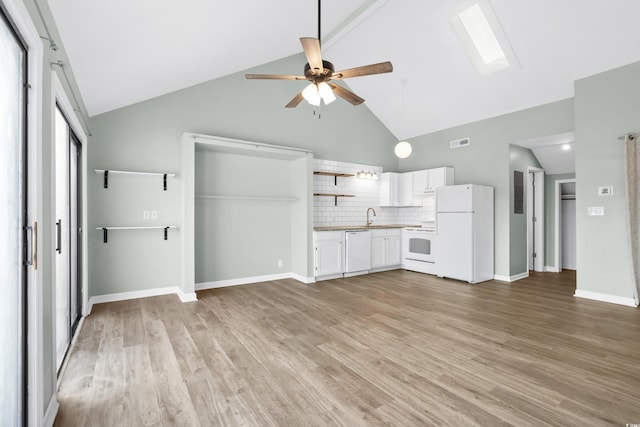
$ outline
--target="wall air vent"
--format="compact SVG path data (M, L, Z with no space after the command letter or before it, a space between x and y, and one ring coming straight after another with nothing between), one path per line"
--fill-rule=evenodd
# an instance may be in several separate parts
M458 148L470 145L470 138L466 137L468 138L457 139L459 140L454 140L450 142L450 148Z

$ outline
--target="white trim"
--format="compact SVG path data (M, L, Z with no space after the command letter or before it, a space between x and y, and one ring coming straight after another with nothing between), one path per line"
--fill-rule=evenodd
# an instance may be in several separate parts
M183 303L189 302L193 302L197 301L197 296L195 292L189 293L184 293L181 288L178 287L178 296Z
M316 281L314 277L305 277L301 275L295 273L291 273L291 278L305 284L311 284L316 283Z
M71 131L78 139L81 145L80 150L81 155L78 166L81 171L81 176L79 181L82 216L78 219L82 228L81 255L80 266L82 274L80 278L82 287L81 292L82 298L80 312L84 317L88 301L88 204L87 181L87 160L88 138L61 80L56 71L51 71L51 84L52 90L49 134L52 139L51 160L51 171L50 188L52 204L50 221L53 225L56 221L56 209L55 205L56 187L56 159L55 138L56 108L60 109ZM53 316L51 323L52 342L54 343L53 360L53 366L57 366L57 330L55 313L57 313L55 292L56 280L56 251L51 250L52 299L51 303ZM71 342L67 351L67 356L70 352L74 341L80 329L79 326L71 338ZM55 243L55 227L50 230L51 241ZM67 362L63 360L63 366Z
M544 269L545 272L560 273L561 271L561 270L554 266L545 266Z
M57 401L55 393L51 399L48 406L43 418L42 423L43 427L52 427L55 421L59 408L59 404Z
M507 282L512 282L523 279L529 277L529 271L522 273L510 276L496 275L494 275L494 280L502 281Z
M231 279L198 283L195 284L195 290L202 290L226 287L250 284L278 280L293 278L293 273L284 273L282 274L278 274L258 276L248 277L235 279Z
M113 302L134 299L165 295L171 294L175 294L182 300L181 294L186 299L191 298L190 294L184 294L180 288L176 286L171 287L157 288L138 291L133 291L118 293L93 296L89 299L88 306L88 313L90 313L94 304Z
M636 307L638 306L635 301L634 298L624 297L583 290L576 289L574 296L580 298L588 299L603 302L617 304L632 307Z
M527 235L527 265L529 270L540 272L544 272L545 254L545 208L544 204L545 198L545 173L544 169L528 166L527 169L527 208L526 213ZM536 222L537 226L534 238L535 244L534 251L537 255L533 266L531 264L531 254L529 248L529 241L532 213L530 210L533 201L536 208L534 214L537 218ZM532 184L529 174L535 174L536 185L535 200L532 199L533 195L531 190Z
M25 385L27 396L27 419L30 426L41 426L43 421L44 370L43 333L43 290L45 286L43 268L42 230L44 225L43 208L43 175L42 150L43 62L43 46L37 30L23 1L19 0L2 0L5 9L27 46L28 80L30 85L27 118L28 174L27 178L28 198L28 216L27 220L28 224L38 223L39 234L36 256L39 266L37 270L29 269L27 275L27 325L27 371L28 381ZM55 391L50 399L56 403ZM52 382L56 379L53 372Z
M561 184L566 183L576 182L575 178L571 179L565 179L555 180L554 211L555 219L555 230L554 243L555 253L554 255L556 268L559 273L562 269L561 250L561 239L560 235L562 231L561 228L561 221L560 217L561 211L560 207L561 205Z

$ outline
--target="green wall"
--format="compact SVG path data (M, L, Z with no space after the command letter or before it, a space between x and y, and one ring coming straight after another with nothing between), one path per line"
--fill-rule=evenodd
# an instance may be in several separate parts
M89 178L89 296L180 285L179 239L172 238L173 233L178 237L181 230L171 231L169 241L159 241L155 231L111 232L108 244L102 243L102 234L94 228L104 225L154 225L162 223L174 223L179 226L181 205L179 140L184 131L307 149L322 158L379 165L390 170L397 169L397 160L393 155L394 137L367 108L366 104L355 107L340 99L316 112L305 103L294 109L287 109L283 106L306 85L302 82L245 80L244 71L90 118L92 145L88 163L89 170L104 169L175 172L179 175L169 183L169 191L163 192L151 178L115 177L109 189L102 189L101 177L91 172ZM199 271L200 279L215 277L228 279L246 277L258 271L264 274L292 271L275 267L277 263L270 259L264 262L275 266L270 269L247 266L241 271L235 267L213 276L211 272ZM305 62L304 56L299 54L247 71L259 73L289 73ZM235 174L233 178L222 178L219 185L249 185L255 183L255 177ZM238 227L238 235L233 236L234 241L248 241L251 237L251 229ZM142 210L158 210L158 222L142 220ZM282 252L288 267L293 269L291 255ZM284 228L284 216L275 228ZM217 202L207 208L220 207L224 202ZM281 237L290 240L287 233ZM311 215L301 210L301 215Z
M623 144L616 138L627 133L640 131L640 61L614 70L576 81L575 86L575 126L577 146L576 156L577 208L577 289L632 299L633 291L625 203L624 165ZM614 196L602 197L597 195L597 187L607 185L614 186ZM602 206L605 210L605 216L587 216L587 208L591 206Z
M401 172L441 166L450 166L455 168L455 184L473 183L494 186L495 194L495 274L504 277L511 277L511 246L510 173L510 143L564 132L573 131L573 99L568 99L436 132L410 139L414 151L409 158L398 161ZM471 146L453 149L449 148L449 141L465 137L471 137Z
M545 266L555 267L561 270L561 266L557 266L555 260L555 212L556 198L555 191L556 181L561 180L575 179L575 173L569 173L567 174L563 174L549 175L545 176Z
M195 203L195 275L196 283L208 282L292 271L291 235L292 201L240 199L197 199ZM291 197L290 161L286 160L206 151L196 153L195 195L209 195L249 197L259 195L263 197ZM277 267L278 259L283 261L283 267Z
M527 221L528 179L528 167L542 168L532 151L529 149L509 144L509 151L510 164L509 171L509 209L510 217L509 221L510 239L510 276L516 276L528 273ZM523 198L525 206L524 213L518 214L514 214L514 171L519 171L523 172L524 180L524 191Z

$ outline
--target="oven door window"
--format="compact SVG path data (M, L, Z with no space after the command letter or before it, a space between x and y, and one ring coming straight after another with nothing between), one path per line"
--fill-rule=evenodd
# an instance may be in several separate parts
M414 254L429 255L431 254L431 240L423 238L409 238L409 252Z

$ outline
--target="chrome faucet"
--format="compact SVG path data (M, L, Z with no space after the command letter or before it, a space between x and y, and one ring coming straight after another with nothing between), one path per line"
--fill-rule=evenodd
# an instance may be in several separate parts
M373 216L377 216L374 208L368 208L367 211L367 227L369 227L373 222L373 220L370 220L369 217L369 212L371 211L373 212Z

